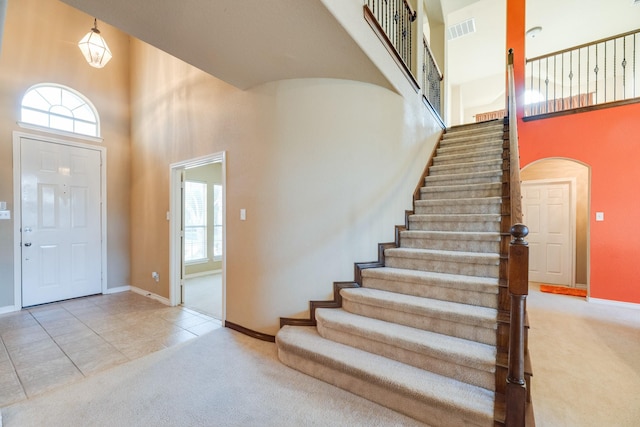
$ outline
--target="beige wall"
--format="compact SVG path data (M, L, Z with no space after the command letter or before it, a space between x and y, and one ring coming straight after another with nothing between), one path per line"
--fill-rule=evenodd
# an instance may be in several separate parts
M393 240L394 225L404 222L404 210L411 207L411 195L440 131L416 95L414 103L380 87L349 81L318 79L277 81L242 92L141 42L132 43L132 228L132 284L168 298L169 228L165 213L169 208L169 164L221 151L226 151L227 194L226 288L227 320L254 330L275 334L280 316L306 316L309 300L330 298L333 280L353 280L353 262L376 260L378 243ZM149 272L160 271L160 283L154 283ZM247 221L239 221L239 209L246 209Z
M207 247L208 261L194 264L187 264L185 267L186 276L220 270L222 267L222 261L213 261L213 240L214 236L213 232L214 228L213 193L213 185L216 184L222 185L222 163L218 162L184 170L186 180L198 181L207 183Z
M589 168L582 164L571 160L563 159L545 159L527 166L522 170L521 177L523 181L558 178L576 178L576 250L575 259L576 263L575 274L577 284L588 284L588 235L589 213Z
M7 201L12 214L11 221L0 221L0 308L13 305L14 291L13 257L16 244L12 238L15 225L13 195L12 135L14 131L26 131L15 124L20 118L20 104L23 93L32 85L44 82L58 83L75 89L91 100L100 114L104 142L94 144L107 147L107 165L108 287L129 285L129 108L129 62L129 37L106 24L98 24L115 57L105 68L99 70L88 66L77 47L77 42L93 26L93 18L54 0L19 0L8 3L0 62L0 200Z

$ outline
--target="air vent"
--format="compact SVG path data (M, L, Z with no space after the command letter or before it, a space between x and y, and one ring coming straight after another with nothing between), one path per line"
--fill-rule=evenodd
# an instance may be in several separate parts
M640 5L640 0L632 0L632 5L636 6Z
M471 19L466 20L457 24L448 27L448 40L453 40L467 35L476 32L475 19L471 17ZM639 2L640 0L634 0Z

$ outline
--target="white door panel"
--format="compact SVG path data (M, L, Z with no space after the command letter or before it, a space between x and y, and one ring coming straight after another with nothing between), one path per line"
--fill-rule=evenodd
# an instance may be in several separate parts
M100 151L25 138L21 138L21 151L22 305L28 306L98 293L102 291L101 252L101 170Z
M574 243L573 238L575 225L572 211L575 207L572 201L571 181L551 182L524 181L522 185L524 222L529 229L528 239L530 250L529 279L532 281L573 286L573 263Z

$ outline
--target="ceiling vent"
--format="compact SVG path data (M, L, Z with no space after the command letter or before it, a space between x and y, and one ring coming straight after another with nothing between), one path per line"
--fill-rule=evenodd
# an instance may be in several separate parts
M457 24L448 27L447 36L447 40L453 40L467 35L476 32L475 19L471 17L471 19L466 20ZM639 2L640 0L634 0Z
M640 0L632 0L632 5L636 6L640 5Z

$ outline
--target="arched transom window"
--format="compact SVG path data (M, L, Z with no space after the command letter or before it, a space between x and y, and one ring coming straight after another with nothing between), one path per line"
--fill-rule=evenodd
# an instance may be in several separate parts
M67 132L95 137L100 137L99 117L95 108L88 99L79 93L65 86L47 83L33 86L26 92L22 100L21 109L21 121L26 124Z

